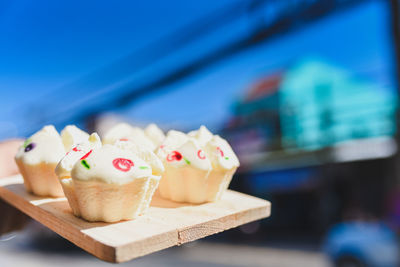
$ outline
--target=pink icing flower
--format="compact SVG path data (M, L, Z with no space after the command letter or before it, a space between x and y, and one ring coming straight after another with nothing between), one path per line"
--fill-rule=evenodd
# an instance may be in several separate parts
M134 164L130 159L120 158L115 158L112 163L115 168L119 170L124 172L128 172L134 165Z
M197 153L197 156L201 159L203 160L207 158L206 157L203 150L201 149L199 149Z

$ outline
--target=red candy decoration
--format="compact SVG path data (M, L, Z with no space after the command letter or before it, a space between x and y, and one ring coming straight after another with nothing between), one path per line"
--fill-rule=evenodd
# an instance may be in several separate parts
M201 149L199 149L197 153L197 155L200 159L204 160L206 157L203 150Z
M78 149L78 147L75 147L71 150L75 152L81 151L83 150ZM68 153L72 151L67 151L69 152L65 153L65 155L66 155L70 154Z
M86 159L92 152L92 150L91 150L82 157L81 158L80 160Z
M223 158L224 156L224 152L220 149L222 148L218 147L216 148L219 153L220 153Z
M71 150L75 152L81 151L83 150L78 149L78 147L75 147ZM65 154L67 155L71 152L69 151Z
M134 165L134 164L130 159L120 158L115 158L112 163L115 168L119 170L124 172L128 172Z
M180 152L176 151L172 151L169 155L168 153L166 160L170 162L176 160L176 161L180 161L183 158Z
M118 140L120 141L130 141L126 138L122 138L120 139Z

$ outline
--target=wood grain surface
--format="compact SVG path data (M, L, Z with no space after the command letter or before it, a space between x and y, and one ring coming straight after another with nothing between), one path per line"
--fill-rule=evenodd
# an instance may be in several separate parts
M122 262L173 246L196 240L249 222L268 217L270 213L270 202L234 191L228 190L218 202L196 205L181 203L177 203L154 196L149 211L144 215L134 220L115 223L96 223L88 222L74 216L65 198L48 198L38 197L26 192L21 175L0 179L0 197L23 212L83 249L101 259L110 262Z

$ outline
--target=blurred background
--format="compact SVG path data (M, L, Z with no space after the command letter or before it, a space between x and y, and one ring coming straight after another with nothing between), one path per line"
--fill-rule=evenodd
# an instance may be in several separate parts
M182 247L165 250L125 264L131 266L393 266L399 266L400 201L399 134L399 68L400 0L298 0L140 1L0 1L0 140L28 136L47 124L54 124L60 131L66 124L75 124L87 130L103 132L118 121L126 121L141 127L155 121L162 129L194 130L203 124L230 141L242 164L231 184L232 189L270 200L272 204L272 217ZM107 265L32 222L25 230L0 237L0 266L46 266L80 264L90 266Z

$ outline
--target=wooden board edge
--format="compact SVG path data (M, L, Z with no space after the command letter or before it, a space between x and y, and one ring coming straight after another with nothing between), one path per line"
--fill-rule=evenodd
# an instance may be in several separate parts
M10 204L30 217L35 220L38 221L45 226L59 235L96 257L108 262L115 263L116 261L116 248L105 244L102 244L88 235L85 235L86 242L81 246L82 242L77 242L81 239L73 237L76 235L82 235L80 229L76 229L70 232L64 230L69 228L63 226L64 222L49 212L37 206L33 205L31 209L25 208L26 206L23 202L28 201L13 193L0 185L0 192L3 200ZM56 223L51 222L48 218L52 217ZM101 253L97 252L100 248Z
M271 211L271 202L238 192L232 190L232 193L239 194L244 197L256 200L252 208L229 214L204 222L193 225L171 230L157 235L145 238L137 242L116 247L112 245L108 245L100 242L88 235L82 232L80 228L74 227L67 227L67 222L62 220L45 209L34 205L24 198L5 187L0 186L0 195L6 202L20 210L32 218L71 242L101 260L113 263L119 263L124 262L164 249L189 242L214 234L257 220L268 217ZM85 242L81 242L83 234ZM26 205L27 201L32 207Z
M116 248L116 262L119 263L125 262L133 259L171 247L177 246L209 236L250 222L269 217L271 202L265 201L264 205L240 212L222 217L206 222L176 230L169 233L169 238L176 240L173 244L166 242L159 242L160 236L166 237L165 234L145 239L140 244L146 243L147 249L144 251L138 243L134 244L129 244ZM152 248L150 253L148 247L150 246ZM220 227L216 227L215 224L220 224ZM235 223L228 223L233 221Z
M170 247L176 246L178 243L178 232L176 229L169 232L157 235L144 239L133 244L127 244L123 246L116 248L116 254L115 263L121 263L156 252Z
M210 235L216 234L239 226L247 223L269 217L270 215L271 206L270 202L263 200L265 201L263 205L239 212L232 214L227 215L219 218L195 225L183 228L178 230L178 245L179 245L194 241Z

